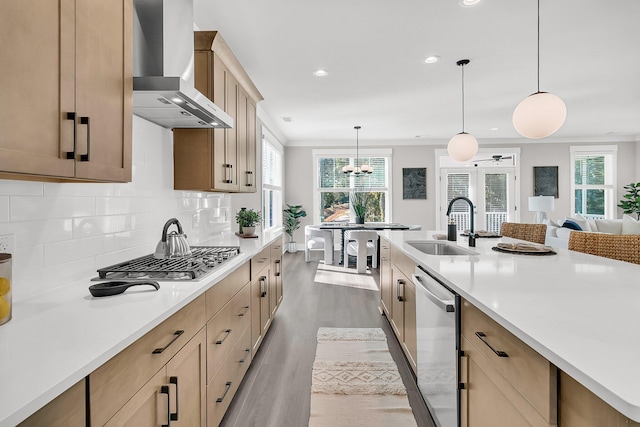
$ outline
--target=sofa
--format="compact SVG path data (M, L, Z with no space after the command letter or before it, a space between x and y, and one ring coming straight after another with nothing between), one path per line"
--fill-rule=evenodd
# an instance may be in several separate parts
M546 220L544 222L547 226L547 230L545 240L545 245L551 246L557 248L568 249L569 234L574 231L581 232L581 231L602 233L615 234L640 234L640 222L631 216L625 214L622 219L589 219L579 214L575 214L560 221Z

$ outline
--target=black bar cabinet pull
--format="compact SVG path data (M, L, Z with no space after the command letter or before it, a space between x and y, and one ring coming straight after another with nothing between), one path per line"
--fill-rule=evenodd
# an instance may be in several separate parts
M80 124L88 126L87 127L87 150L86 154L80 155L80 161L85 162L89 161L90 159L90 133L91 135L90 128L90 118L85 116L81 116L83 117L80 117Z
M170 420L173 421L178 421L179 407L178 398L179 394L178 387L178 377L175 376L171 376L169 381L170 383L175 385L176 391L176 409L175 413L171 413L170 416Z
M507 353L503 351L494 349L491 345L486 339L486 334L482 332L475 332L475 335L486 345L499 357L509 357Z
M179 330L174 332L173 337L173 338L165 347L161 348L157 348L153 350L152 354L159 354L163 352L184 333L184 330Z
M66 159L70 159L71 160L75 159L75 155L76 135L76 113L74 112L67 112L66 115L66 120L72 120L74 123L73 130L74 128L73 135L73 139L74 151L67 151L66 154Z
M166 394L167 396L167 424L161 424L161 427L169 427L170 425L171 416L170 415L169 388L167 385L163 385L162 387L161 385L161 394Z
M281 261L280 260L276 260L275 263L277 268L276 269L275 276L278 277L281 275L280 270L280 265Z
M232 383L233 382L227 382L225 385L225 390L222 396L216 399L217 404L218 403L222 403L227 394L231 387Z
M245 353L243 358L239 360L239 363L245 363L247 356L249 356L251 349L247 349L246 348Z
M400 289L404 284L404 281L401 279L397 279L397 283L396 294L397 300L401 302L405 300L404 299L403 294L401 294Z
M240 317L244 317L248 312L250 308L250 306L245 306L242 308L245 310L241 313L237 315Z
M232 329L227 329L224 331L224 335L225 334L223 338L216 341L215 344L218 345L222 344L228 337L232 331Z
M262 276L261 278L260 276L261 286L261 297L263 298L267 296L267 289L266 276Z

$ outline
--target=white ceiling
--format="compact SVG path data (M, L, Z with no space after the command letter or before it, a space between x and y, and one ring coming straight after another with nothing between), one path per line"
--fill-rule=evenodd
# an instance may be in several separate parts
M218 30L265 98L260 104L291 145L334 145L355 140L354 125L361 125L360 140L363 144L442 143L461 130L461 71L455 62L466 57L472 61L465 69L465 130L478 138L479 142L524 142L511 125L512 110L523 98L536 91L536 0L484 0L475 7L460 7L460 0L198 0L194 0L195 23L202 30ZM541 90L555 93L564 99L568 112L566 123L550 140L634 140L640 136L640 0L541 0ZM433 53L442 57L438 63L427 65L422 60ZM318 68L326 69L330 75L320 79L311 73ZM293 121L287 124L281 117L291 117Z

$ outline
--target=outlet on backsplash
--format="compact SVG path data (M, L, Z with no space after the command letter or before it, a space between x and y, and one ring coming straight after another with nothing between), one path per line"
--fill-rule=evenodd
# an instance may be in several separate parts
M0 253L9 253L13 254L14 250L14 235L12 234L9 234L5 235L0 235Z

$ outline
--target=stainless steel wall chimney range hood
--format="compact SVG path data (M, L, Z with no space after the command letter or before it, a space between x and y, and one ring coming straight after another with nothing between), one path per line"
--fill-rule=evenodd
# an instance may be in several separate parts
M194 73L193 6L192 0L134 0L133 93L133 113L166 128L233 128L233 119L194 87Z

